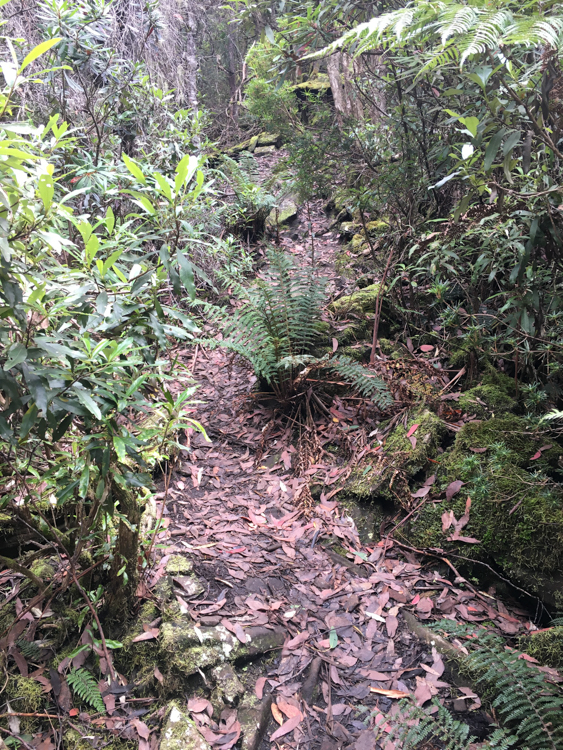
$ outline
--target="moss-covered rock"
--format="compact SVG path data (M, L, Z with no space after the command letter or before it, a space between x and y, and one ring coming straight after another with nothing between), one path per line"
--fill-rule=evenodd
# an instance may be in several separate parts
M90 740L91 734L85 733L84 737L75 729L67 729L63 735L63 746L65 750L91 750L94 746ZM129 741L121 738L117 738L109 743L103 742L104 750L136 750L138 747L138 742Z
M272 210L266 220L266 225L271 228L275 228L277 226L282 226L290 223L297 218L298 212L297 204L292 197L288 197L283 199L280 205Z
M160 646L163 658L169 666L185 676L197 673L199 670L215 666L222 663L259 655L283 645L285 635L283 631L252 627L245 630L247 641L244 645L231 633L221 625L214 627L200 627L189 622L179 620L173 623L166 623L161 627L160 638Z
M522 637L519 642L519 648L540 662L540 664L558 669L563 668L563 626L557 626L538 631Z
M461 394L458 403L459 407L465 413L473 415L480 419L486 419L497 416L501 416L514 410L517 404L517 402L507 394L505 390L493 384L477 386Z
M213 705L219 703L235 706L244 693L245 689L233 668L230 664L221 664L211 670L211 675L216 685L212 700Z
M354 292L350 295L344 296L335 301L330 304L329 309L337 318L354 315L360 318L365 319L374 315L376 301L380 290L380 285L376 283Z
M489 365L486 370L481 379L481 384L485 386L490 385L495 386L512 398L516 398L517 394L517 390L515 380L491 365Z
M45 582L50 581L55 574L55 567L50 561L42 559L38 559L33 562L30 568L31 572L39 578Z
M279 133L274 134L263 132L228 149L225 153L232 156L247 151L251 153L255 152L257 147L266 147L273 146L278 149L281 145L282 139Z
M169 708L161 737L160 750L210 750L210 746L199 732L195 723L189 716L176 705L172 704Z
M432 465L428 459L435 459L446 429L441 419L428 409L420 408L412 413L408 420L406 428L402 425L397 426L387 439L379 456L365 465L360 465L353 470L344 490L344 496L363 501L371 499L387 500L405 507L410 504L415 478ZM415 425L419 425L411 436L413 442L406 435Z
M327 74L321 73L317 73L316 75L308 79L293 86L294 90L306 93L317 94L322 94L331 90L330 82Z
M545 436L537 438L528 427L526 420L512 415L483 422L466 424L457 435L453 448L443 456L437 476L439 488L444 489L453 481L461 480L464 484L461 491L449 500L439 504L427 503L418 517L404 526L398 533L419 547L435 547L458 550L463 556L494 563L522 587L558 607L563 576L563 488L546 474L554 471L563 449L551 440L553 448L542 451L540 459L530 460L546 442ZM472 500L469 522L462 531L463 536L478 539L478 544L449 541L452 530L442 531L442 513L452 511L458 520L464 513L467 496Z

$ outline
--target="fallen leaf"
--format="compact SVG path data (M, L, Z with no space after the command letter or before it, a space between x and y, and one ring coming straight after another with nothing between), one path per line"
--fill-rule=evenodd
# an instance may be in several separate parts
M430 486L423 486L418 490L414 493L410 494L412 498L422 498L426 496L430 491Z
M426 353L430 352L434 350L434 347L435 346L426 344L427 345L421 345L420 348L421 351Z
M456 480L451 482L446 489L446 499L447 501L451 500L454 495L458 493L461 488L465 483L460 480Z
M420 425L418 424L414 424L416 425L412 425L408 431L406 437L409 438L413 435Z
M389 615L386 619L386 629L388 634L390 638L394 638L398 625L398 618L392 615Z
M332 338L332 344L333 352L337 352L336 351L338 348L338 342L336 338Z
M283 716L280 710L275 703L272 703L271 707L271 711L274 718L277 723L281 726L283 723Z
M207 699L199 698L191 698L187 704L188 710L194 713L200 713L207 712L210 716L213 711L211 704ZM211 713L208 712L211 710Z
M142 721L138 719L133 719L132 723L135 727L140 737L145 740L148 740L150 735L150 730L146 724Z
M152 628L142 633L141 633L132 639L132 642L139 642L147 640L156 639L159 634L159 628Z
M477 539L472 537L456 536L455 534L448 538L448 541L459 541L464 543L473 544L478 544L482 543Z
M255 691L256 697L260 700L261 700L263 696L264 686L265 688L266 678L264 677L259 677L256 682L255 687Z
M453 511L450 510L443 513L441 517L442 523L442 531L444 532L448 530L455 522L455 517Z
M416 705L421 707L426 702L432 698L432 693L430 688L425 679L417 677L417 686L414 694L416 702Z
M155 667L154 672L154 676L162 685L163 683L163 676L158 667Z
M299 716L302 720L302 715L299 708L286 701L280 695L277 699L277 705L282 712L289 718L294 718L292 717Z
M399 690L388 690L374 687L370 687L370 692L371 692L388 697L388 698L397 699L409 697L409 693Z
M301 712L299 715L291 718L286 722L270 736L270 742L274 741L280 737L284 736L295 729L298 726L302 719Z

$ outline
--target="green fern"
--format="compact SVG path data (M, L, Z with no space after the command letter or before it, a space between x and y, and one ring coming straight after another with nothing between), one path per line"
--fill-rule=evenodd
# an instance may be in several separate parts
M457 57L461 67L467 59L478 53L505 51L512 47L560 49L563 42L563 18L560 5L552 4L548 11L537 4L517 4L501 0L494 3L470 4L448 1L417 0L405 8L385 13L355 27L324 49L307 57L320 57L334 53L337 49L352 47L356 55L378 47L428 43L430 48L427 63L419 74L443 64L448 57Z
M525 747L531 750L557 750L563 747L563 692L547 680L544 674L521 658L520 652L506 648L503 639L494 633L443 620L432 626L451 637L466 637L464 644L470 653L463 660L463 664L469 671L476 683L482 685L490 697L491 705L503 726L510 730L516 739L518 747Z
M337 356L332 356L328 361L328 366L340 376L348 383L361 395L370 399L381 409L387 407L393 402L385 383L371 371L361 365L348 357L341 355Z
M430 740L438 740L443 750L469 750L477 738L469 736L469 726L463 722L456 720L444 706L435 698L429 708L425 709L414 706L405 700L399 703L399 713L394 716L392 730L386 737L402 750L414 750L425 745ZM508 735L502 728L496 728L483 747L492 750L506 750L515 746L516 738Z
M280 399L288 398L312 371L328 370L336 373L364 397L369 397L380 409L392 404L392 399L383 381L372 372L347 357L336 355L315 358L312 353L320 337L321 305L324 298L324 280L316 278L312 270L298 267L288 255L271 249L268 254L269 267L262 278L250 289L234 284L235 295L246 301L242 308L227 319L223 311L215 311L215 320L224 324L225 338L220 344L247 359L251 364L257 376L266 382Z
M233 207L234 211L231 217L227 228L233 233L251 239L259 238L264 233L266 220L270 212L278 202L275 197L260 186L256 160L249 154L241 156L238 162L227 156L223 156L223 175L228 181L233 190L235 198Z
M72 687L74 693L83 701L94 708L100 713L106 713L105 707L98 684L92 674L82 667L78 669L74 669L68 674L67 679L68 684Z

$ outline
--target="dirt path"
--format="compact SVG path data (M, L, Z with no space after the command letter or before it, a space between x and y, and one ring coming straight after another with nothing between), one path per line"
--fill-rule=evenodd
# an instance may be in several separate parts
M197 396L205 403L195 407L194 415L208 428L212 444L196 433L190 436L192 451L177 467L166 499L167 555L182 553L190 557L206 591L191 600L176 592L193 621L200 626L223 625L243 641L250 626L285 631L285 645L258 664L245 686L260 698L272 695L273 702L263 746L269 747L269 737L288 747L332 749L352 746L358 750L373 750L376 746L376 727L382 725L380 746L393 750L393 744L385 741L388 720L394 714L398 696L410 694L420 706L435 696L461 711L479 707L479 701L450 688L439 653L419 642L407 626L402 612L409 610L424 622L438 616L469 621L495 620L504 632L518 632L526 619L453 575L447 578L441 561L416 557L388 541L376 541L373 547L362 547L353 521L338 503L338 494L329 500L331 483L343 467L338 459L311 466L304 476L294 476L296 454L289 430L275 421L272 411L249 398L255 382L254 374L224 350L199 350L195 361L191 352L186 359L200 385ZM315 239L318 262L334 290L343 284L334 271L337 236L326 234ZM303 223L285 232L282 241L287 250L305 258L307 240ZM303 512L302 493L314 475L327 489L310 513ZM217 734L218 716L211 721L195 710L193 714L210 743L225 747L225 735ZM331 222L315 207L314 227L319 234ZM474 713L473 729L486 722ZM337 543L338 553L324 545Z

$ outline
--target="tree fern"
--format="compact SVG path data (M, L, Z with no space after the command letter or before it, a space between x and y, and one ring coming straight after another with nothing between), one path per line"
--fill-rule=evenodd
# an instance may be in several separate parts
M74 693L83 701L94 708L100 713L105 713L106 709L100 691L98 684L92 674L82 667L78 669L74 669L68 674L67 679L68 684L72 687Z
M469 650L469 655L463 659L463 663L469 670L476 683L482 685L490 696L491 704L502 725L509 729L516 739L519 747L525 747L531 750L557 750L563 747L563 692L547 680L544 674L521 658L520 652L506 648L503 640L497 635L484 629L476 629L443 620L432 627L452 636L460 637L469 636L464 644Z

